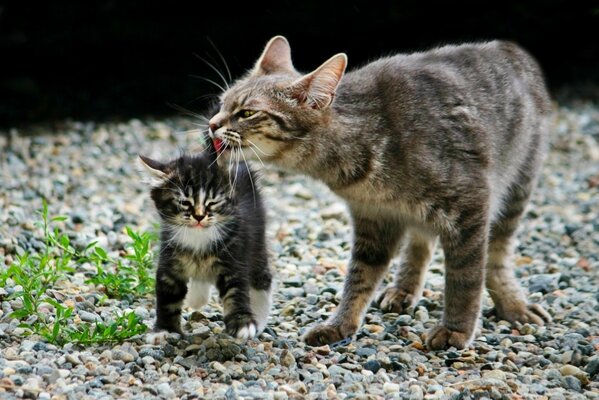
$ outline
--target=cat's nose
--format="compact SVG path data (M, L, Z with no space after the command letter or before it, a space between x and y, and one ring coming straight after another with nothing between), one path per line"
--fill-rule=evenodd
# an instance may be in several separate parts
M193 218L197 220L197 222L201 222L204 219L205 215L201 214L203 215L198 215L195 214L194 213Z
M212 133L213 133L220 128L220 127L221 126L214 122L209 122L209 128Z

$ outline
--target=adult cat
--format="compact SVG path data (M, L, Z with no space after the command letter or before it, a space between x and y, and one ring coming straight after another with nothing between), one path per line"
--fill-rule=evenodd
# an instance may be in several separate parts
M224 149L242 150L246 157L256 156L286 169L303 173L325 182L333 192L346 200L353 221L354 241L342 298L333 316L325 323L312 328L305 336L307 344L318 345L335 342L356 333L377 286L387 271L391 258L403 247L402 261L394 283L381 295L380 304L385 311L402 312L420 298L426 268L438 236L445 255L445 291L443 320L428 333L427 344L432 349L467 346L473 337L480 311L482 292L485 282L500 319L541 324L551 318L538 304L528 304L509 263L510 243L525 207L542 160L550 102L541 72L535 61L517 45L503 41L442 47L426 52L382 58L344 75L347 59L344 54L335 55L310 74L302 75L293 68L288 41L279 35L270 40L254 68L222 94L220 111L208 121L212 137L224 143Z

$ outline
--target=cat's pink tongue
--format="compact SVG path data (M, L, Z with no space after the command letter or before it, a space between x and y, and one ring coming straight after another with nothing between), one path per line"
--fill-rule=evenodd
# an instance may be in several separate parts
M222 140L218 138L215 138L213 142L217 152L218 153L220 154L222 152L224 145Z

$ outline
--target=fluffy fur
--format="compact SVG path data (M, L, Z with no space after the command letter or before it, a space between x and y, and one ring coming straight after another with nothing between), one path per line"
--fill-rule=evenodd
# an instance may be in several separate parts
M251 338L264 329L270 309L270 298L272 275L268 265L265 237L265 215L254 172L244 163L239 164L234 171L223 171L217 166L214 149L192 156L183 156L171 162L164 163L141 156L142 162L154 178L155 183L151 190L151 195L161 219L161 248L156 280L157 309L156 331L164 330L181 333L181 309L185 298L188 306L198 309L209 300L211 287L216 286L224 308L224 319L228 333L242 339ZM261 299L257 304L255 298Z

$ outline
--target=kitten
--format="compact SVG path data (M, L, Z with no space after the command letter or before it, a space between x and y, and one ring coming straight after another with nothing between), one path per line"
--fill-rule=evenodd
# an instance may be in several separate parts
M207 139L210 144L208 150L193 156L184 155L172 162L159 162L140 155L141 162L149 171L154 179L151 194L161 220L161 244L159 261L156 276L156 294L157 298L155 331L181 332L181 311L184 298L190 307L197 309L206 304L209 299L211 287L216 286L223 304L226 330L230 335L243 339L251 338L264 329L271 306L271 288L273 277L268 265L265 237L265 213L257 185L257 175L243 162L231 172L231 181L228 173L219 168L216 161L216 150L212 147L211 140Z
M500 319L541 324L551 318L538 304L528 304L510 265L511 242L540 168L546 137L550 101L541 72L535 61L517 45L503 41L442 47L430 51L382 58L344 75L348 57L338 53L308 75L302 75L293 68L288 41L280 35L270 40L254 68L221 95L221 109L209 122L212 137L223 140L227 146L239 148L249 157L259 153L261 159L289 170L300 172L325 182L333 192L346 200L353 222L353 246L341 302L330 320L313 328L303 337L310 346L335 342L355 334L374 293L397 252L402 250L402 260L393 284L384 291L379 302L382 310L401 313L417 302L422 294L424 275L438 237L445 254L445 303L442 321L428 333L427 344L432 349L467 346L472 339L481 308L482 289L486 284Z

